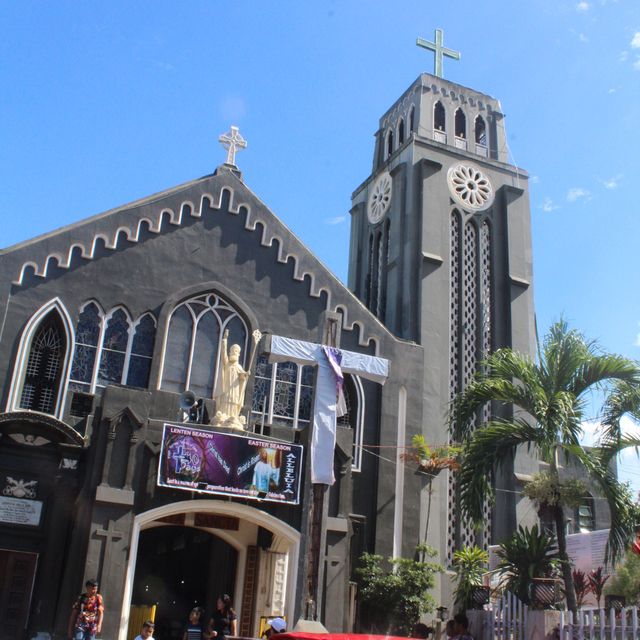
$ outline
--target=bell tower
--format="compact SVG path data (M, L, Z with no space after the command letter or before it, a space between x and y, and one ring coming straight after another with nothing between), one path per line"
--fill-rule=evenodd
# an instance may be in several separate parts
M449 439L445 416L451 399L472 379L486 354L503 346L533 354L535 342L530 216L527 172L509 164L502 109L497 99L431 74L422 73L381 118L375 137L372 173L352 194L349 286L364 304L398 337L420 343L424 349L423 425L413 425L413 433L423 433L429 444L444 444ZM487 509L487 527L478 535L459 518L455 477L442 474L434 483L432 513L439 513L439 521L429 525L429 543L441 551L441 559L449 564L456 547L477 542L485 546L493 539L501 539L516 526L516 494L512 493L517 472L530 473L530 458L519 458L498 477L497 503L492 515ZM435 43L417 43L450 56L438 34Z

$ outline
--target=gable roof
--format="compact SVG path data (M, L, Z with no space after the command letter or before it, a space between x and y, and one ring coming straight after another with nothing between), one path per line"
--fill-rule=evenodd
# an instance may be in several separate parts
M171 226L181 226L190 218L202 218L209 209L220 212L227 209L221 206L225 194L229 197L228 213L232 215L245 215L244 228L247 233L260 233L260 246L269 247L277 246L276 260L281 263L293 262L292 279L299 281L308 281L308 295L317 299L324 293L326 297L326 311L341 313L343 330L359 329L358 341L361 346L368 346L372 341L378 354L382 336L398 340L387 329L338 278L310 251L244 183L231 167L222 164L215 173L97 215L10 247L0 252L0 261L7 261L12 284L18 287L23 286L26 276L31 275L45 280L57 269L72 269L74 259L93 260L96 256L96 248L103 245L105 249L115 251L123 240L132 243L140 242L142 232L162 234Z

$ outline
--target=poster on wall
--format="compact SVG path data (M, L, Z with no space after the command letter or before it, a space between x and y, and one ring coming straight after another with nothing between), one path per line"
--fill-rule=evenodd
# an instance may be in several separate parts
M299 445L277 442L250 435L236 435L165 423L164 427L157 484L164 487L247 498L251 499L293 504L299 504L300 481L302 473L302 463L303 447Z

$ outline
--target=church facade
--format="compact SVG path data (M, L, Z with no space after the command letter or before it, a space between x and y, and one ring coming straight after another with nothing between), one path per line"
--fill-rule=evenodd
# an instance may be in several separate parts
M508 164L501 109L496 99L423 73L379 121L372 174L353 194L348 288L332 275L250 190L232 160L220 166L215 173L1 251L0 256L0 376L0 566L6 599L0 603L0 639L46 631L64 636L71 605L87 579L97 578L106 603L104 637L127 639L130 621L155 609L159 637L179 638L190 607L198 605L211 613L217 594L230 593L238 614L238 634L257 637L266 618L282 614L288 621L317 616L331 632L354 628L354 567L364 550L387 555L410 555L425 535L447 565L455 548L476 541L484 545L505 537L523 517L523 505L512 490L521 476L537 469L535 461L522 455L498 477L498 500L481 533L472 532L458 516L455 478L444 472L430 485L397 455L420 433L432 444L447 443L446 410L451 398L470 379L487 351L506 345L531 353L534 341L530 225L526 173ZM344 375L344 406L335 428L332 486L312 485L310 463L318 390L318 368L310 361L270 357L274 335L389 362L385 382L354 373ZM237 473L249 473L238 493L208 483L170 483L164 469L171 433L224 440L227 447L259 447ZM241 414L242 432L215 418L220 403L215 398L229 338L238 348L240 365L249 371ZM249 470L283 465L279 452L302 451L297 500L272 500ZM451 581L444 575L436 596L447 605ZM219 451L212 462L229 471Z

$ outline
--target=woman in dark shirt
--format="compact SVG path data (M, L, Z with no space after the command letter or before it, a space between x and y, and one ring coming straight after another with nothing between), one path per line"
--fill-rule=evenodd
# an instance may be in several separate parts
M237 636L237 616L231 605L231 599L229 595L223 594L218 597L215 610L212 618L209 624L210 632L219 640L224 640L228 636Z

